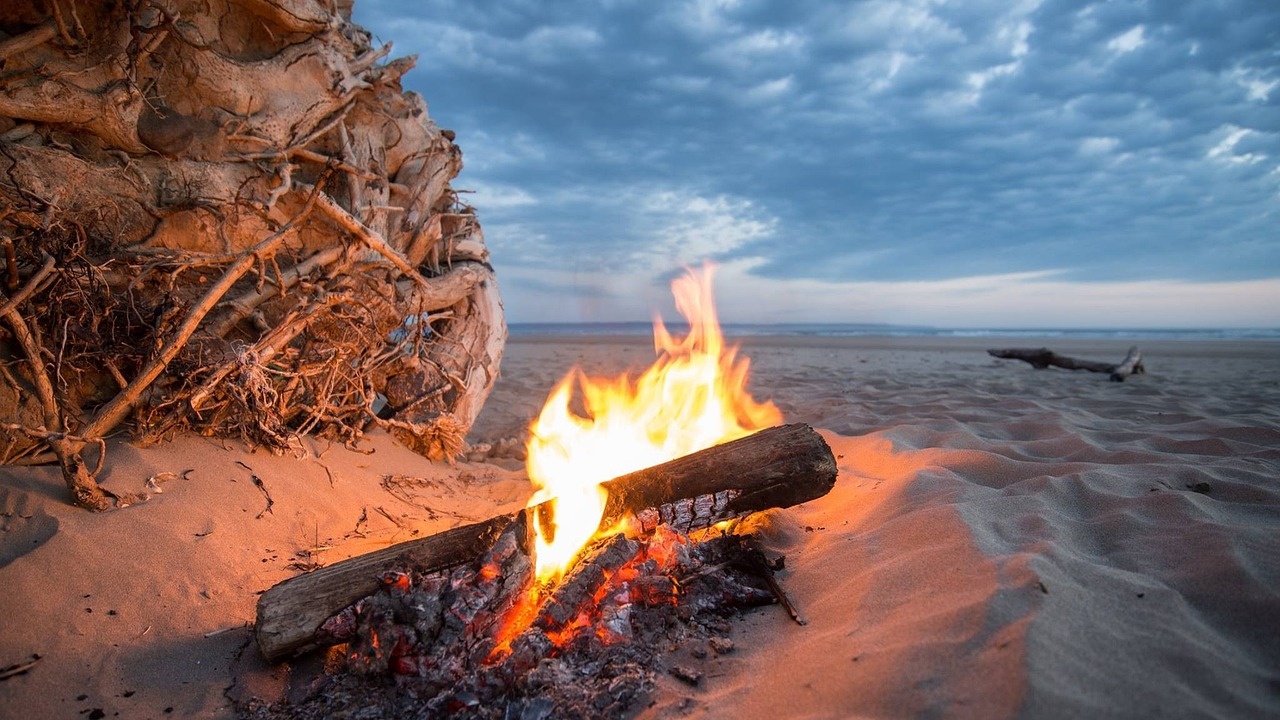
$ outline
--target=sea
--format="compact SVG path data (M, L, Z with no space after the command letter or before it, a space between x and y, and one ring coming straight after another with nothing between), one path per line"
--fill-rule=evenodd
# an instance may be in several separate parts
M766 324L723 323L722 330L727 337L768 335L777 336L857 337L864 336L964 338L969 337L1097 339L1157 340L1251 340L1280 341L1280 328L955 328L941 328L924 326L846 323L802 323ZM624 335L651 336L654 328L650 322L608 322L604 323L509 323L511 337L555 336L595 336ZM683 334L688 331L688 325L667 323L670 332Z

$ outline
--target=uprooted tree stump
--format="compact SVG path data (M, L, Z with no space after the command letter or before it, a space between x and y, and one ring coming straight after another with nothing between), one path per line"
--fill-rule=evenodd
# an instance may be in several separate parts
M350 441L378 422L428 458L454 456L494 383L506 333L498 289L475 214L449 186L462 167L454 135L430 122L424 101L398 84L413 58L384 62L390 46L374 47L368 33L351 22L349 0L143 0L121 3L50 0L0 7L0 250L0 464L60 463L76 504L101 510L110 504L79 452L130 419L142 441L158 440L181 428L234 436L280 451L298 434L318 433Z
M1023 360L1036 369L1045 369L1051 366L1072 370L1082 370L1108 374L1112 381L1121 382L1131 374L1143 374L1145 371L1140 350L1134 345L1129 350L1125 358L1119 363L1110 363L1072 358L1058 354L1046 348L1024 348L988 349L988 354L998 358Z

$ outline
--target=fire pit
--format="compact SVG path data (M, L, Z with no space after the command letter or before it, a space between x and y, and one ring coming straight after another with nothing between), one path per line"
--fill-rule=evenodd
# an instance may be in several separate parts
M677 306L690 322L690 335L676 340L656 321L657 362L637 378L593 379L575 370L555 389L530 433L528 469L537 491L525 510L355 558L281 583L261 596L256 633L260 650L273 662L312 647L330 645L329 669L302 702L257 709L260 717L325 717L360 710L360 717L615 717L640 704L661 672L698 685L703 673L695 666L670 660L672 650L685 648L692 659L732 649L726 618L751 607L782 601L799 621L772 575L782 560L768 561L752 535L736 533L738 520L760 511L811 500L831 490L837 473L833 455L819 435L803 424L766 428L782 418L771 403L756 403L746 391L747 361L723 342L712 302L709 269L675 281ZM575 382L587 415L571 412Z
M263 717L327 717L360 711L362 717L473 717L480 718L617 717L642 704L660 674L668 673L693 686L701 682L702 672L695 663L671 661L671 651L685 648L694 657L729 652L733 646L727 619L740 610L776 602L765 575L772 571L748 537L720 533L700 541L664 528L641 540L618 534L596 541L538 609L527 629L508 639L504 619L526 595L521 590L533 570L512 527L480 561L444 576L389 572L382 579L382 588L325 625L334 639L347 642L332 657L341 670L324 675L303 703L262 712Z

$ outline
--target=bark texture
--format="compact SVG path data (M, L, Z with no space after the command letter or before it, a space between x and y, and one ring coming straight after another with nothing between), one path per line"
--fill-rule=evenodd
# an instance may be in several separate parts
M350 20L350 2L309 0L42 0L0 6L0 377L0 464L61 462L79 502L94 479L69 457L130 419L139 436L150 441L182 428L240 437L279 450L298 434L316 432L353 440L372 422L384 423L415 449L433 458L452 458L495 381L506 336L501 300L477 217L449 186L463 165L453 134L430 121L424 100L399 85L414 59L385 60L389 52Z

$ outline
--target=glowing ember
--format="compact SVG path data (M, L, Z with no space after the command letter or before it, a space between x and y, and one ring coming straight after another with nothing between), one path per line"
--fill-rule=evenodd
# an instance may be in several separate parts
M781 422L781 414L771 402L756 403L746 391L749 360L737 357L737 346L725 346L712 297L712 268L708 265L700 271L690 271L672 283L677 309L691 325L687 337L674 338L659 317L655 319L656 362L634 381L627 374L613 379L589 377L576 368L557 385L533 426L527 461L528 473L537 490L529 506L550 500L550 513L535 513L537 578L542 582L559 578L599 529L607 495L600 482L745 436ZM575 385L580 388L587 417L576 415L570 408Z

